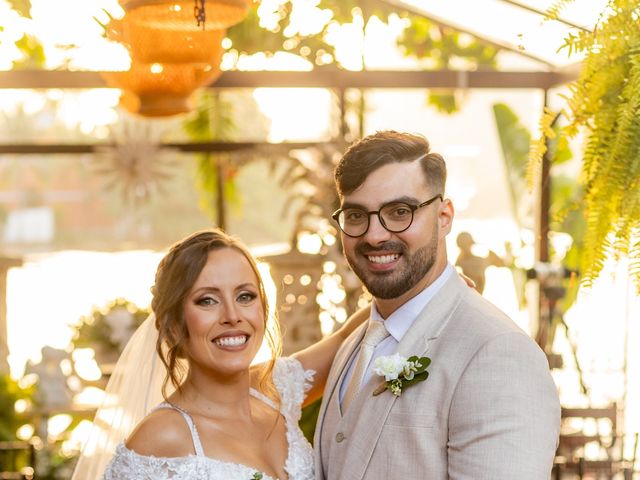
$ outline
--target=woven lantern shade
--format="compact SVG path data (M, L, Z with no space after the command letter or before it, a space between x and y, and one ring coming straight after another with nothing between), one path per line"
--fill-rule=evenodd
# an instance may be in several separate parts
M173 115L190 111L192 107L190 103L191 94L198 88L215 80L221 73L217 65L180 63L176 64L152 64L132 62L131 69L127 71L102 72L109 85L123 90L120 102L121 106L129 111L140 115L153 117Z
M171 30L153 28L143 23L133 20L128 13L121 19L112 19L107 28L107 38L124 44L129 50L132 60L141 63L202 63L219 64L221 56L221 43L224 38L226 30L201 29Z
M120 0L121 5L133 22L155 29L189 31L202 30L202 26L198 26L194 18L194 0L186 0L169 1L164 0ZM206 16L205 29L217 30L226 28L240 22L247 15L248 7L248 0L207 0L205 4L206 10Z

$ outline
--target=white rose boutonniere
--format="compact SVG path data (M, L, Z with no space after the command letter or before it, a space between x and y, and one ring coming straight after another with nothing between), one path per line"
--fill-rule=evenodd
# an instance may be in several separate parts
M379 357L373 362L374 374L384 377L384 382L372 394L377 395L388 389L396 396L400 396L404 388L418 382L426 380L429 374L426 370L431 362L431 358L413 356L406 358L397 353L392 355Z

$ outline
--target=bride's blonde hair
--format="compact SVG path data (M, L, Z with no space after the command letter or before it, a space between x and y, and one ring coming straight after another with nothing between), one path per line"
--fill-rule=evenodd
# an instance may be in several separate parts
M188 358L186 347L189 338L184 315L184 304L187 296L207 262L209 252L226 248L231 248L241 253L249 263L258 280L259 296L263 311L266 327L269 309L263 281L253 256L242 242L219 229L213 229L196 232L174 244L160 262L156 271L155 284L152 288L153 297L151 306L156 318L156 327L159 332L156 349L167 371L162 388L163 398L167 398L167 389L169 381L178 391L186 376L187 370L183 360ZM280 354L282 341L277 319L274 318L273 328L265 328L265 335L272 352L272 356L260 373L260 390L276 400L277 395L271 379L271 375L276 359Z

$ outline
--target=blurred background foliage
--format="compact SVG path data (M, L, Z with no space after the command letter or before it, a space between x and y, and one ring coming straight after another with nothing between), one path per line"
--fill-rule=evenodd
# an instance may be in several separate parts
M6 441L15 440L16 430L24 424L25 424L28 418L28 414L24 412L16 412L15 406L17 402L24 402L27 407L32 401L34 387L24 388L20 387L19 383L8 375L0 375L0 441Z
M365 38L368 23L373 20L388 23L391 16L401 19L406 25L397 41L398 46L405 55L417 59L423 68L430 70L465 68L472 70L479 69L496 69L498 49L493 46L474 37L437 24L425 18L380 1L334 0L321 0L315 8L323 20L315 31L301 32L294 27L291 20L298 14L304 3L287 0L281 2L267 2L254 4L245 20L229 29L228 36L232 42L232 48L241 54L263 53L270 56L281 50L300 56L316 66L339 65L334 44L331 40L332 30L339 24L356 24ZM459 102L452 91L427 91L427 102L442 112L452 113L458 110ZM273 7L277 21L268 25L262 24L258 9ZM361 52L363 70L367 68L364 53Z
M22 55L22 58L13 62L12 69L29 69L44 68L46 59L42 43L33 35L26 33L14 43ZM31 4L30 0L6 0L13 10L17 12L22 18L31 19Z

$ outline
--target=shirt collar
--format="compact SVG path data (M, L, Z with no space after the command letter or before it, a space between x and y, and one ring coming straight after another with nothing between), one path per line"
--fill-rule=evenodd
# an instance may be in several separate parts
M397 342L400 342L420 313L437 293L455 270L451 264L447 263L446 267L437 279L422 291L401 306L390 315L385 321L378 312L374 301L372 302L371 311L371 321L380 321L384 322L386 329Z

